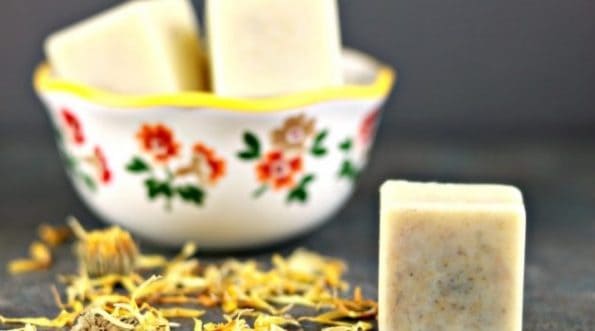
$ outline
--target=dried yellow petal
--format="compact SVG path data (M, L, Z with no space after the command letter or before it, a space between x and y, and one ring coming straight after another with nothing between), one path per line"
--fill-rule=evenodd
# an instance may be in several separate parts
M195 325L194 327L194 331L203 331L203 322L201 320L195 319L194 320Z
M372 324L364 321L375 318L377 311L377 302L363 298L361 289L355 288L353 298L343 298L339 295L348 289L349 285L342 279L346 266L342 261L322 256L303 249L297 250L287 258L278 255L272 256L272 267L266 268L254 261L228 260L218 264L202 264L194 257L197 248L191 243L185 245L177 256L169 261L166 257L141 255L130 234L116 227L88 232L75 220L70 220L72 230L78 238L77 248L81 266L78 274L59 277L65 286L65 300L54 290L55 302L64 311L54 319L40 318L0 319L0 324L8 323L55 328L76 324L74 331L89 330L88 325L104 330L167 331L178 324L169 322L171 318L194 318L194 329L200 331L282 331L301 328L300 321L308 321L329 326L326 331L364 331L372 328ZM48 247L41 243L33 243L30 249L31 258L12 262L8 269L15 272L45 268L51 264L51 255ZM197 319L205 314L203 307L217 307L227 314L224 323L204 323ZM317 316L293 316L289 314L294 306L302 306L321 311ZM138 273L140 269L148 269L160 275L147 278ZM162 307L174 304L184 307ZM50 245L54 241L41 238ZM246 318L253 321L252 327ZM45 229L46 235L52 231Z
M322 331L363 331L370 330L374 327L371 324L363 322L360 321L355 324L347 326L336 326L324 328L323 327Z
M43 327L48 328L61 328L73 323L80 312L73 311L75 312L70 312L63 310L56 318L52 319L47 318L43 317L25 318L7 318L0 316L0 324L21 324L25 325L29 324L33 326Z
M166 258L162 256L156 255L140 255L137 260L136 263L136 267L140 269L153 269L165 266L168 263Z
M30 324L26 324L23 328L19 328L8 330L5 331L37 331L37 328L34 326Z
M46 245L43 244L39 242L35 242L31 244L30 249L30 255L33 260L38 261L41 263L46 264L47 267L49 267L52 261L51 253Z
M279 330L283 330L282 326L289 326L300 327L300 323L292 317L288 316L273 316L262 314L256 314L257 317L254 322L254 329L258 331Z
M202 316L206 313L205 312L204 310L200 310L184 308L170 308L166 309L160 309L160 311L165 318L197 318Z
M11 261L8 265L8 269L11 274L17 274L45 270L51 266L52 260L51 254L48 248L44 244L37 242L31 244L29 249L30 259L19 259Z
M46 244L52 247L58 246L64 243L71 238L72 234L72 230L68 227L54 227L46 224L42 224L38 229L38 235L41 240Z
M44 270L48 267L44 264L34 260L26 259L18 259L16 260L10 261L8 265L8 272L14 275L18 274Z

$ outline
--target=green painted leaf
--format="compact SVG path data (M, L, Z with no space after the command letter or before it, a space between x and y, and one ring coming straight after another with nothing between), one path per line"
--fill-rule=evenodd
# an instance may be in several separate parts
M145 186L146 186L149 198L153 200L154 199L160 196L164 196L170 198L174 195L171 186L166 182L162 182L152 178L145 181Z
M253 192L253 198L258 198L262 196L262 195L268 191L269 187L267 185L263 185L261 186Z
M303 203L307 202L308 196L308 192L303 189L295 189L290 192L287 199L289 203L294 202L298 202Z
M340 179L341 178L346 178L351 180L355 180L359 177L360 173L360 170L349 160L345 160L342 164L339 174Z
M93 178L90 176L86 174L82 173L80 173L79 176L82 180L89 190L94 191L97 189L97 186Z
M326 138L328 135L328 130L324 130L317 134L317 135L314 140L314 143L311 149L311 154L317 157L321 157L326 155L328 151L327 150L324 146L324 142Z
M77 168L78 164L78 160L72 156L67 153L66 151L62 150L61 153L65 164L68 171L73 171Z
M190 185L179 187L176 190L178 194L184 201L193 203L197 205L202 205L204 201L205 196L205 192L200 188L196 186Z
M315 177L313 174L308 174L310 175L306 175L301 181L300 186L303 187L307 186L309 184L314 181Z
M150 170L150 166L142 159L139 157L134 157L132 161L127 165L126 169L131 172L134 173L142 173L146 172Z
M53 132L56 140L58 144L62 144L63 142L64 141L62 132L55 126L53 126Z
M348 138L346 140L340 143L339 147L342 151L347 152L348 152L352 149L353 145L353 143L352 139Z
M261 153L261 145L256 135L250 132L245 132L243 138L245 145L245 150L238 153L238 158L245 160L252 160L260 158Z
M298 202L303 203L307 202L309 197L308 190L308 185L315 180L315 176L311 174L305 176L295 188L289 192L287 199L287 203Z
M259 154L253 152L249 152L246 151L238 153L238 157L243 160L254 160L259 158Z

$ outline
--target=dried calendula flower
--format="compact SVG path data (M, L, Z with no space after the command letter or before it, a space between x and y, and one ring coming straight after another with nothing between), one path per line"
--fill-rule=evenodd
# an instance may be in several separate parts
M342 278L347 266L342 261L330 258L302 249L296 251L288 257L274 255L270 268L255 261L228 260L218 263L204 263L193 257L197 248L191 243L184 246L180 254L172 259L161 256L142 256L130 234L116 227L98 231L87 232L73 219L70 224L78 239L76 246L80 262L79 274L59 277L65 287L64 300L56 288L53 293L61 313L55 318L0 318L0 324L11 323L49 328L62 328L73 325L73 331L167 331L176 326L169 318L195 319L195 331L280 331L301 329L301 320L327 327L326 331L366 331L374 326L368 320L373 320L377 312L377 302L363 298L360 288L355 289L353 299L341 297L350 287ZM29 270L51 264L50 250L40 242L31 246L30 259L13 262L11 271ZM198 319L203 316L205 307L218 308L226 314L224 323L204 323ZM160 275L145 278L147 270ZM306 313L314 311L314 317ZM300 305L302 309L292 309Z
M282 272L290 274L290 276L304 281L312 281L316 279L322 279L330 286L334 288L347 289L347 284L341 280L343 273L347 270L346 266L342 261L323 257L317 254L304 249L298 249L286 259L279 256L273 257L273 262Z
M72 230L67 226L59 227L54 227L46 224L42 224L38 229L38 236L43 242L51 247L55 247L60 245L64 243L71 238L72 234Z
M138 324L134 319L126 320L118 320L117 324L113 324L113 322L105 318L99 313L93 310L89 310L83 314L77 319L77 323L71 328L71 331L112 331L131 330Z
M292 326L298 328L300 327L300 323L291 316L272 316L264 314L255 314L256 318L254 322L254 329L258 331L262 331L283 330L282 326Z
M378 304L373 300L365 299L361 290L358 286L354 291L353 300L337 298L335 300L335 304L337 311L341 312L345 317L354 319L361 318L371 318L377 316Z
M51 253L47 247L43 244L39 242L35 242L30 245L29 253L31 258L23 259L19 259L11 261L8 265L8 269L11 274L17 274L35 271L46 270L51 266L52 262L52 258Z
M75 306L72 310L62 310L56 317L52 319L44 317L13 318L7 318L0 315L0 325L5 324L18 324L25 325L36 326L44 328L62 328L73 323L73 322L80 313L83 307L79 306Z
M333 309L314 317L302 317L298 320L305 321L309 321L321 324L331 325L345 327L352 327L356 325L363 330L368 330L372 328L371 324L361 321L356 324L345 322L345 320L357 320L374 318L377 314L377 305L376 301L364 299L360 288L356 288L354 292L354 296L352 300L347 299L335 298L333 301Z
M208 323L203 326L202 323L197 323L195 326L195 330L202 331L254 331L249 324L243 317L247 312L250 312L250 310L238 310L232 315L224 315L226 322L222 323Z
M116 274L125 275L130 273L134 270L139 253L139 249L129 233L118 227L112 227L105 230L99 230L88 232L84 230L76 220L72 218L69 223L78 238L76 249L77 254L89 275L94 276L99 276L111 274Z
M159 277L154 276L141 284L130 295L130 297L124 297L122 301L117 297L115 301L105 300L105 296L99 296L87 310L78 317L77 322L70 331L119 331L123 330L144 331L170 331L170 323L165 315L167 313L174 317L199 317L203 312L189 309L171 309L159 310L147 304L138 307L137 300Z

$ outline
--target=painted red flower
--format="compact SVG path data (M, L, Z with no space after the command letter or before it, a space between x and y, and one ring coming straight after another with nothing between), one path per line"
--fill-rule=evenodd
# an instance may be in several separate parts
M61 112L61 116L67 130L73 142L78 145L82 145L85 141L85 137L83 131L82 125L80 121L73 112L68 109L63 109Z
M99 146L96 146L94 150L94 155L99 176L100 181L104 184L108 184L112 179L112 173L107 163L107 160L103 151Z
M362 146L369 146L373 139L376 132L377 126L381 111L379 109L373 111L366 115L360 126L358 135L359 141Z
M295 186L295 176L303 170L303 160L298 156L291 158L286 157L282 151L274 151L267 154L259 163L256 168L257 175L260 182L271 185L275 189L289 188Z
M166 162L170 159L178 155L180 149L180 145L175 139L172 130L161 124L150 125L144 124L137 134L137 138L139 141L143 151L149 154L158 162Z

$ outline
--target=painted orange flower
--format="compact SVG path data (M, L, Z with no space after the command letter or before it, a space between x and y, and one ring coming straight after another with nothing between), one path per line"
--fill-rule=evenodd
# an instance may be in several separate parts
M306 115L301 114L287 119L281 128L274 130L271 134L271 138L274 146L284 150L302 150L304 147L308 139L314 134L315 128L315 120L306 118Z
M94 155L99 176L100 181L104 184L108 184L112 178L112 173L108 166L106 157L102 149L97 145L94 150Z
M214 151L210 148L200 143L194 144L193 150L195 157L203 160L203 163L206 163L209 172L208 176L211 183L215 183L225 175L226 171L226 164L224 160L216 155Z
M260 182L271 185L275 189L289 188L295 186L295 176L303 170L303 160L298 156L291 158L287 158L282 151L274 151L267 154L256 167L257 176Z
M381 111L379 110L374 110L367 115L362 122L359 129L359 136L358 134L359 142L364 146L369 146L373 139L376 132L377 126Z
M158 162L166 162L170 159L178 155L180 149L180 145L175 139L172 130L161 124L149 125L145 123L137 134L137 139L139 140L142 150L149 154Z
M193 156L191 162L188 166L178 169L177 174L181 176L190 175L195 175L203 182L207 182L211 184L217 183L226 173L226 164L225 160L217 156L214 150L201 143L198 143L193 146Z
M68 109L63 109L61 112L61 116L63 121L70 136L73 142L78 145L82 145L85 141L85 137L83 131L82 125L80 121L73 112Z

